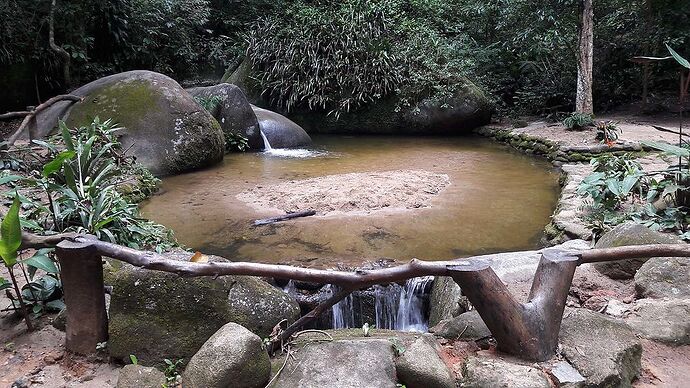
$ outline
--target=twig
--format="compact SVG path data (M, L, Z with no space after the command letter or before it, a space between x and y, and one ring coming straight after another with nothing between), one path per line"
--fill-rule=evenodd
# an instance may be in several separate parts
M259 219L254 221L254 226L258 226L270 224L286 220L302 217L312 216L316 214L316 210L308 210L306 211L297 212L293 213L289 213L284 215L273 217L263 219Z
M292 356L290 346L288 343L287 348L287 353L285 357L285 359L282 365L276 373L270 380L265 387L265 388L269 388L274 381L279 376L286 366L289 358Z

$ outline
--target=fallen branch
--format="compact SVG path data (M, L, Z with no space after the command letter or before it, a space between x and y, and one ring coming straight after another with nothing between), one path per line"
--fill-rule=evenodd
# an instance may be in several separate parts
M316 214L316 210L308 210L306 211L297 212L293 213L289 213L284 215L273 217L263 219L259 219L254 221L254 226L258 226L270 224L286 220L302 217L312 216Z
M12 115L17 115L27 113L24 119L17 130L8 138L6 146L8 148L12 147L16 141L21 135L24 130L35 117L37 114L58 102L63 101L71 101L72 103L82 101L84 98L68 94L66 95L59 95L51 98L45 102L39 105L30 112L10 112L3 115L3 116Z

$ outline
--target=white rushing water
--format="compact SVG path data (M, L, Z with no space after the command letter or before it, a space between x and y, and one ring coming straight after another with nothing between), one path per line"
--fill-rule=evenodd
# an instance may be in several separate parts
M272 149L270 143L262 130L260 130L260 133L264 143L264 150L267 151L271 151Z
M433 281L433 277L422 277L408 280L403 288L395 283L386 287L378 286L373 286L375 322L367 322L374 324L376 328L409 331L426 332L428 328L428 322L425 316L424 306L425 292L429 282ZM355 306L353 294L341 301L332 308L333 328L350 328L355 327L355 314L359 312L361 315L362 305ZM355 311L359 307L360 311Z

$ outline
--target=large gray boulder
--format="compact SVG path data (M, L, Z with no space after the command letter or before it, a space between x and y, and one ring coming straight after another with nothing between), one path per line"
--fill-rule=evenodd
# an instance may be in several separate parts
M468 358L463 367L463 377L460 381L460 387L473 388L505 387L516 388L550 388L551 385L547 376L540 370L531 366L521 364L494 357L480 357L472 356Z
M341 340L319 343L313 343L298 350L295 354L295 359L289 359L284 372L279 375L272 387L277 388L312 388L335 387L362 388L396 388L396 373L392 343L384 339L367 339L365 340Z
M166 382L166 377L164 373L152 367L146 367L139 365L130 364L123 367L120 371L117 383L116 388L130 388L134 387L141 388L161 388Z
M476 341L485 338L490 337L491 333L479 314L476 310L473 310L459 315L459 316L441 321L439 324L431 328L430 332L439 337L455 340L460 339Z
M412 134L416 135L469 134L474 129L491 121L492 105L482 90L467 80L464 86L460 88L452 95L441 99L424 97L410 105L401 101L399 96L395 95L371 102L359 109L343 113L337 117L319 112L294 113L291 117L311 132L326 133L361 134Z
M690 344L690 299L642 299L636 301L631 313L626 318L626 322L642 337L672 345L685 345Z
M109 345L110 355L116 359L125 360L133 353L138 357L141 364L148 365L160 364L164 358L189 360L211 335L227 323L232 322L240 324L261 337L267 337L275 325L285 318L289 323L299 318L299 308L296 302L285 293L256 277L235 276L182 278L172 273L147 270L125 265L108 277L113 283L113 293L110 306ZM169 259L189 260L190 254L170 254ZM225 259L211 257L211 261L222 261Z
M645 262L640 268L635 275L635 287L638 297L643 298L690 298L690 258L676 257L669 258L652 258Z
M312 141L310 137L304 129L288 118L275 112L254 106L252 106L260 127L271 148L292 148L311 145ZM263 148L269 148L265 143Z
M613 229L602 236L600 240L596 243L595 248L608 248L633 245L660 244L678 244L684 242L675 236L654 231L642 225L634 223L626 223L617 226ZM637 271L648 259L639 258L641 259L634 259L613 261L609 262L595 263L594 268L601 273L613 279L632 279Z
M240 325L233 323L228 323L222 327L206 341L196 354L192 357L183 374L184 386L188 388L263 388L269 380L271 372L271 366L269 356L263 348L261 338Z
M121 138L123 147L136 157L138 161L157 175L168 175L180 173L212 165L222 160L224 153L224 135L218 122L204 109L174 80L162 74L140 70L120 73L98 79L75 90L71 94L85 98L71 106L69 102L59 102L37 115L36 137L44 137L53 131L59 118L64 119L69 127L78 127L90 124L97 115L101 120L112 119L125 128Z
M260 133L259 124L251 105L242 91L238 86L227 83L222 83L217 85L206 87L197 87L186 89L194 98L205 99L211 102L215 98L220 99L212 108L210 112L218 121L225 135L227 150L233 150L233 146L227 143L231 137L239 135L247 138L247 142L251 150L259 150L263 148L263 140Z
M439 347L432 335L422 335L408 347L405 351L396 361L397 375L401 382L408 388L455 388L455 380L451 372L443 361L439 355Z
M639 373L641 366L642 347L631 328L622 322L602 314L585 309L566 309L563 319L559 337L561 348L561 352L566 358L586 379L586 387L631 387L631 382Z

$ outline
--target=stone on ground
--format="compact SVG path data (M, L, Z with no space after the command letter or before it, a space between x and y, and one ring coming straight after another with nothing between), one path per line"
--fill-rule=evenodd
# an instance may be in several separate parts
M65 101L55 104L37 116L37 137L45 137L56 127L58 118L64 119L70 128L89 125L96 115L102 120L111 119L125 128L121 138L122 146L142 164L157 175L171 175L209 166L221 161L224 154L224 135L218 122L204 109L174 80L162 74L149 71L138 70L120 73L101 78L74 90L71 94L84 97L83 101L71 105Z
M392 342L384 339L364 339L360 340L340 340L331 342L313 343L299 349L294 355L297 361L291 359L271 387L275 388L312 388L335 387L362 388L395 388L397 383Z
M586 309L566 309L561 326L560 337L561 352L565 357L586 379L586 387L631 387L631 381L640 373L642 347L631 328L621 321Z
M563 388L579 388L584 386L585 382L585 378L574 368L566 361L560 361L551 367L549 371L557 386Z
M238 323L262 337L268 336L276 324L285 319L291 322L299 318L299 308L296 302L285 293L258 278L225 276L214 279L210 277L182 278L174 274L135 268L126 264L111 276L114 280L110 311L108 348L112 357L126 361L130 354L135 354L144 365L160 364L164 357L173 360L182 359L186 361L219 329L228 322ZM170 259L189 260L191 254L178 253L166 255ZM224 259L211 257L210 261L223 261Z
M466 362L463 368L463 377L460 381L460 387L469 388L506 387L517 388L550 388L551 385L547 376L540 370L531 366L511 362L495 357L475 356L471 356Z
M228 323L221 328L206 341L196 354L192 357L183 374L183 382L186 388L257 388L264 387L270 378L271 366L268 354L263 348L261 338L240 325L233 323Z
M305 132L303 128L286 117L274 112L254 106L252 106L261 130L270 144L271 148L293 148L310 145L312 141L309 135Z
M608 248L633 245L660 244L675 244L684 243L678 237L654 231L642 225L634 223L626 223L617 226L613 229L602 236L600 240L596 243L595 248ZM613 279L632 279L637 271L648 259L639 258L641 259L632 259L598 263L594 264L595 269L601 273Z
M152 367L146 367L139 365L130 364L123 367L120 372L116 388L130 388L134 387L141 388L160 388L167 382L164 373Z
M441 321L439 324L430 329L431 332L440 337L454 340L459 339L470 340L474 341L491 336L491 333L477 311L473 310L459 315L457 317Z
M643 299L637 301L626 321L642 337L672 345L685 345L690 344L690 299Z
M451 372L438 354L439 347L432 335L422 335L406 349L404 353L396 360L397 371L397 375L401 382L408 388L455 388L455 381Z
M690 258L673 257L671 258L653 258L644 263L635 275L635 287L638 297L643 298L690 298Z
M187 89L190 94L196 98L207 99L211 99L215 98L219 99L218 103L209 111L218 121L225 135L226 145L226 150L233 150L233 146L228 143L232 136L240 135L246 138L250 150L261 150L263 147L263 141L260 132L258 120L254 113L251 105L242 91L238 86L227 83L222 83L217 85L206 87L198 87Z

